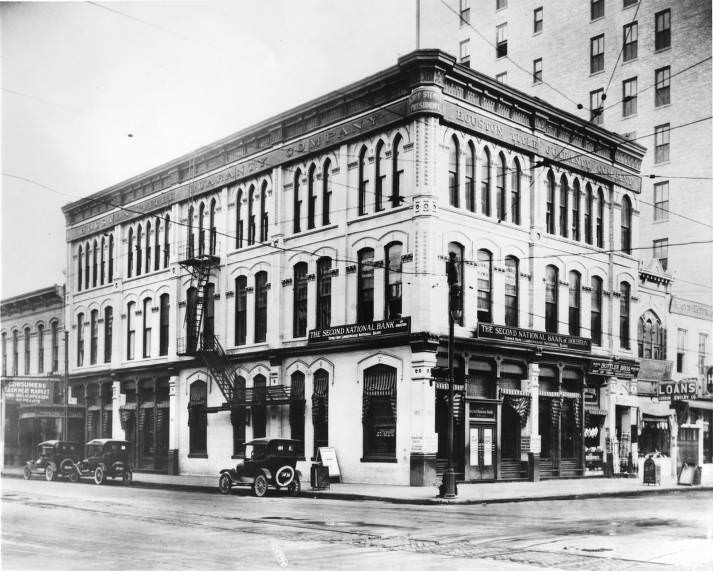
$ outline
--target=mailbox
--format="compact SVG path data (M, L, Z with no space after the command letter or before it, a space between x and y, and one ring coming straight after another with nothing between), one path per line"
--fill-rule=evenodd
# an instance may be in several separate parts
M661 466L650 455L644 462L643 473L643 483L647 485L661 485Z

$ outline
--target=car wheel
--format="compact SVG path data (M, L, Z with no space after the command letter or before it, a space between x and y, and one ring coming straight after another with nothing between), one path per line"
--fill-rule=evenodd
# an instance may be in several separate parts
M59 474L64 477L69 477L74 470L74 465L70 459L64 459L60 465Z
M256 475L256 477L252 486L252 490L253 494L257 497L262 497L266 495L268 487L268 483L266 477L262 474Z
M32 475L32 473L30 467L26 465L24 468L23 472L23 476L25 480L30 480Z
M56 473L53 465L47 465L45 469L45 477L47 481L54 481L56 478Z
M218 489L220 493L226 495L230 493L232 485L231 479L228 474L222 474L219 479Z
M288 487L292 482L295 476L295 471L291 466L287 465L280 468L275 475L275 483L280 487Z
M288 487L288 491L291 496L296 497L300 495L301 489L301 485L299 477L296 474L292 482Z
M95 484L100 485L104 483L106 479L105 473L103 468L100 466L95 469L94 474L94 480Z
M69 480L74 483L78 482L80 478L80 474L76 468L69 473Z

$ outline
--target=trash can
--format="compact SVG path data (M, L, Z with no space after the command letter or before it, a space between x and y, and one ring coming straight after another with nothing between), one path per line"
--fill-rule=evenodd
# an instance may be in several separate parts
M324 466L320 463L312 463L310 471L310 482L312 489L321 490L328 489L330 488L329 471L328 467Z

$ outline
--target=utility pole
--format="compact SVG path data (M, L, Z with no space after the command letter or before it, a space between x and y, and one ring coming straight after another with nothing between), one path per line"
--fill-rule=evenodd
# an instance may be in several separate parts
M420 18L421 0L416 0L416 49L419 50L420 48Z

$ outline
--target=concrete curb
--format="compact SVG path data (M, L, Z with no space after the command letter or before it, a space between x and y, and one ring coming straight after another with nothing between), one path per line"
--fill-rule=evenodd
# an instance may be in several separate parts
M321 499L351 501L373 501L396 504L425 505L476 505L546 501L565 501L617 497L636 497L648 495L657 495L696 492L713 492L713 486L681 486L676 488L648 487L639 489L580 493L558 494L543 496L525 496L484 499L467 499L459 498L448 500L436 497L430 498L398 498L386 496L374 496L356 493L320 492L305 490L301 491L300 497L310 499ZM171 490L183 492L192 492L219 495L217 487L195 484L147 482L134 480L130 486L134 488ZM23 478L22 473L2 473L2 478ZM249 495L248 488L244 488L244 494L238 495ZM89 485L90 480L81 480Z

